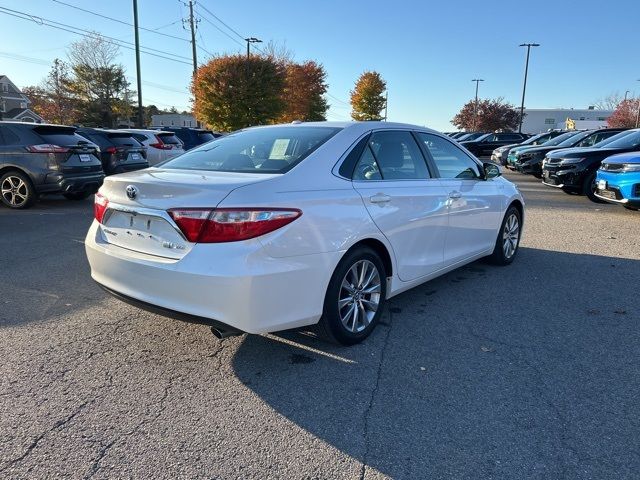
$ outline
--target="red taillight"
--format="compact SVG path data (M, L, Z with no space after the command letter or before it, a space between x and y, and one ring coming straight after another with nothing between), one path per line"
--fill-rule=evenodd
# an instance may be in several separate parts
M159 136L155 135L156 141L156 143L150 144L150 146L159 149L168 150L172 149L172 145L170 144L165 144Z
M94 195L94 216L96 220L100 223L102 223L104 215L109 203L107 198L98 192Z
M254 238L274 231L290 223L301 216L302 212L297 209L286 209L276 208L270 209L248 208L196 209L189 208L185 209L172 209L168 211L189 242L202 243L218 243L239 241Z
M69 152L69 148L56 145L52 144L41 144L37 145L31 145L26 147L29 152L34 153L65 153Z
M112 146L108 147L104 150L104 151L109 154L114 154L118 153L118 149L116 147Z

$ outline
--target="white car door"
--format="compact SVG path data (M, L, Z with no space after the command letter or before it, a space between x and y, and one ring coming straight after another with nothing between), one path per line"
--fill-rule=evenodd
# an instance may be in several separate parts
M377 226L390 242L396 259L398 277L404 281L409 281L434 272L442 267L447 223L446 193L439 181L430 175L426 162L412 133L408 131L388 130L372 133L354 170L353 185L362 198L368 212Z
M423 133L416 134L430 155L438 171L441 184L445 188L448 199L449 223L445 245L444 262L445 266L450 266L486 251L493 249L502 220L505 204L502 182L499 178L485 180L481 177L479 164L466 153L452 142L438 135Z

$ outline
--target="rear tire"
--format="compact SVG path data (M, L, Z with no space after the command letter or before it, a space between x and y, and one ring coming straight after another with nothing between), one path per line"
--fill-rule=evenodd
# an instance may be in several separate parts
M586 195L592 202L601 204L606 202L602 200L595 196L595 184L596 172L587 175L583 183L582 193Z
M89 192L75 192L73 193L67 193L63 194L64 197L69 200L77 201L87 199L93 193Z
M328 341L344 345L351 345L359 343L369 336L377 324L385 306L386 294L386 273L383 262L375 251L367 247L357 247L345 255L339 263L332 276L326 292L322 316L317 326L318 335Z
M518 251L522 228L522 217L519 210L515 206L511 206L506 212L497 237L493 253L488 257L488 261L493 264L503 266L512 263Z
M30 207L36 201L36 193L29 177L24 173L17 171L9 171L0 177L0 199L5 206L14 209L25 209Z

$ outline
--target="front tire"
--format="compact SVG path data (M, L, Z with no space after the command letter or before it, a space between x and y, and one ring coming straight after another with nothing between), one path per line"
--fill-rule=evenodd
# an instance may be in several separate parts
M358 247L348 252L339 263L332 276L326 293L322 317L317 326L318 334L325 339L343 345L352 345L360 342L369 336L377 324L384 308L386 297L386 272L381 258L375 251L367 247Z
M584 181L583 186L583 192L592 202L601 204L606 202L602 200L595 196L596 186L595 187L596 172L587 175Z
M519 247L522 225L522 217L519 210L514 206L510 206L505 215L497 237L493 253L487 258L490 262L496 265L507 265L513 262Z
M5 206L14 209L25 209L31 206L36 201L36 193L30 179L24 173L17 171L10 171L0 177L0 199Z

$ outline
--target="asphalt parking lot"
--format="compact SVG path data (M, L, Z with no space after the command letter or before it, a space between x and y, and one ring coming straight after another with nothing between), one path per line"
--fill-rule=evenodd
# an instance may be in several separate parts
M303 332L235 337L220 342L203 326L183 323L140 311L105 295L90 279L82 241L92 217L91 200L75 203L52 197L26 212L0 211L0 478L308 478L321 479L398 478L421 479L632 479L640 473L640 294L640 214L610 205L600 205L547 188L531 177L510 175L521 187L528 203L525 231L516 263L502 268L477 262L392 299L378 329L364 344L349 348L328 345Z

